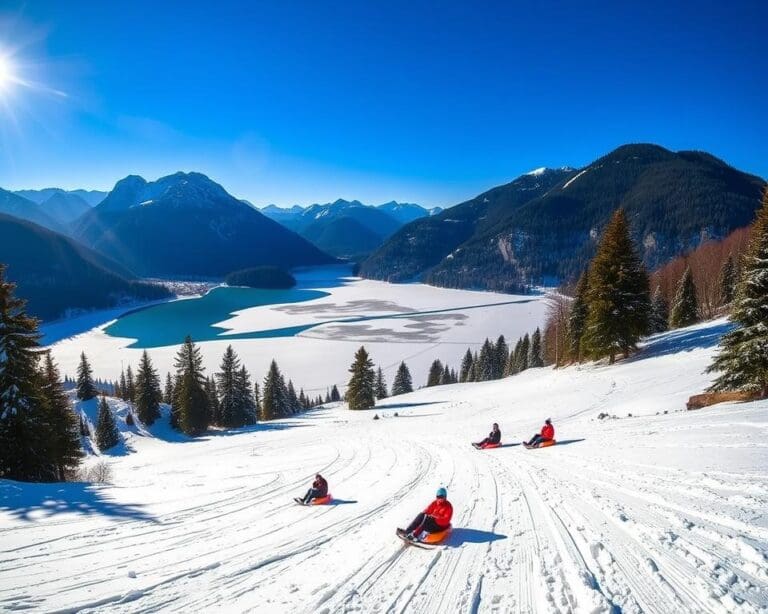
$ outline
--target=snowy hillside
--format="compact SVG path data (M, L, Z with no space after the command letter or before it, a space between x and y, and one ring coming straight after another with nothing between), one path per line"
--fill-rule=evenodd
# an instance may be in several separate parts
M350 412L341 405L238 432L221 432L190 441L162 429L124 434L126 441L111 458L115 485L0 483L0 610L132 612L164 611L357 612L583 612L595 613L760 612L768 607L768 401L683 412L685 399L709 383L703 371L726 324L719 321L656 336L634 359L612 366L534 369L501 381L430 388L382 402L374 411ZM429 551L403 546L393 534L430 501L437 486L446 485L455 510L453 534L445 546ZM328 478L335 504L323 507L299 507L290 499L303 493L317 470ZM547 416L553 419L559 446L529 451L516 444L536 431ZM493 420L500 423L505 447L480 453L468 444L486 435Z

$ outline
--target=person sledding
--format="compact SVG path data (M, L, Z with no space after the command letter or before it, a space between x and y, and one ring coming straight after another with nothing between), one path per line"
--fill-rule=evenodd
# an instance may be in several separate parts
M318 473L316 476L311 488L307 492L303 498L296 498L295 500L299 503L306 505L322 500L328 497L328 484L325 478L324 478Z
M481 441L477 443L471 444L476 448L481 449L499 447L501 444L501 434L498 423L493 423L492 430L486 438Z
M523 445L528 448L533 447L544 447L555 443L554 437L555 431L550 418L547 418L543 427L542 428L540 433L536 434L527 442L523 442Z
M441 486L437 491L435 500L422 512L418 514L406 529L397 528L397 534L402 538L412 541L431 541L428 536L440 537L450 529L453 510L451 503L447 499L447 489Z

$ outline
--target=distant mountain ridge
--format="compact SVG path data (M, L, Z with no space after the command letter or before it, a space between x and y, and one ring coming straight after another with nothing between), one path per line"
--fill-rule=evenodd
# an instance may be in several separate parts
M121 180L100 204L78 218L73 225L73 235L88 246L112 258L140 275L149 276L176 276L221 277L233 271L260 265L273 265L287 267L332 263L334 259L294 233L268 218L251 206L228 194L224 188L201 173L186 173L180 172L150 182L133 174Z
M17 283L17 294L28 301L29 312L43 319L54 319L65 315L71 310L86 310L111 307L123 300L151 300L171 296L164 287L140 282L134 274L117 263L65 236L28 221L0 213L0 262L7 265L7 278Z
M108 193L104 191L79 189L73 190L65 190L61 188L45 188L41 189L34 189L16 190L15 193L38 204L42 204L56 194L61 194L72 195L82 199L85 203L91 207L98 205L104 199Z
M260 210L267 216L304 237L323 250L335 256L354 259L371 253L403 225L417 219L431 215L433 211L412 203L400 203L393 201L377 206L366 205L356 200L350 201L339 199L332 203L314 204L307 207L294 206L290 208L281 208L274 205L269 205Z
M428 219L418 220L402 228L360 266L362 276L395 281L418 279L440 286L508 291L521 289L549 278L570 279L578 275L594 252L596 241L613 211L624 206L646 265L652 268L700 244L704 240L726 236L731 230L751 223L766 181L733 168L709 153L690 151L673 152L654 144L634 144L622 146L581 169L539 169Z

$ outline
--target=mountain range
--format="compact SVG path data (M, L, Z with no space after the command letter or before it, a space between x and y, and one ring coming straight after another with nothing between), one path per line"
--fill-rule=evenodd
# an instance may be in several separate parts
M381 245L384 241L406 223L438 213L440 209L428 209L412 203L400 203L393 201L377 206L366 205L356 200L350 201L339 199L332 203L310 205L306 208L296 205L290 208L281 208L274 205L269 205L259 210L265 215L297 233L324 251L335 256L354 260L368 255Z
M416 220L400 229L360 266L362 276L393 281L421 280L438 286L515 291L546 281L574 279L592 256L602 230L613 211L622 206L629 215L634 236L647 266L653 268L711 238L719 238L751 222L766 184L763 179L737 170L710 154L696 151L674 152L654 144L634 144L622 146L581 169L539 169L428 218Z
M77 240L120 263L141 276L182 277L221 277L233 271L260 265L275 265L287 268L303 265L316 265L336 262L333 258L296 234L265 216L251 206L232 196L221 186L202 174L181 172L150 182L139 176L129 176L120 181L101 203L86 212L73 223L71 233Z

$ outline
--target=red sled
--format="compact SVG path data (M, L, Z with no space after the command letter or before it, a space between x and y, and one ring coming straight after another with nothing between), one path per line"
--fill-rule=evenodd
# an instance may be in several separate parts
M324 505L329 503L332 501L332 497L330 493L323 497L313 499L310 501L310 505Z
M532 446L524 442L523 441L523 445L528 449L532 449L548 447L556 445L556 440L552 439L553 440L547 440L539 443Z
M474 444L475 443L471 444L477 449L490 449L503 447L501 443L494 443Z

